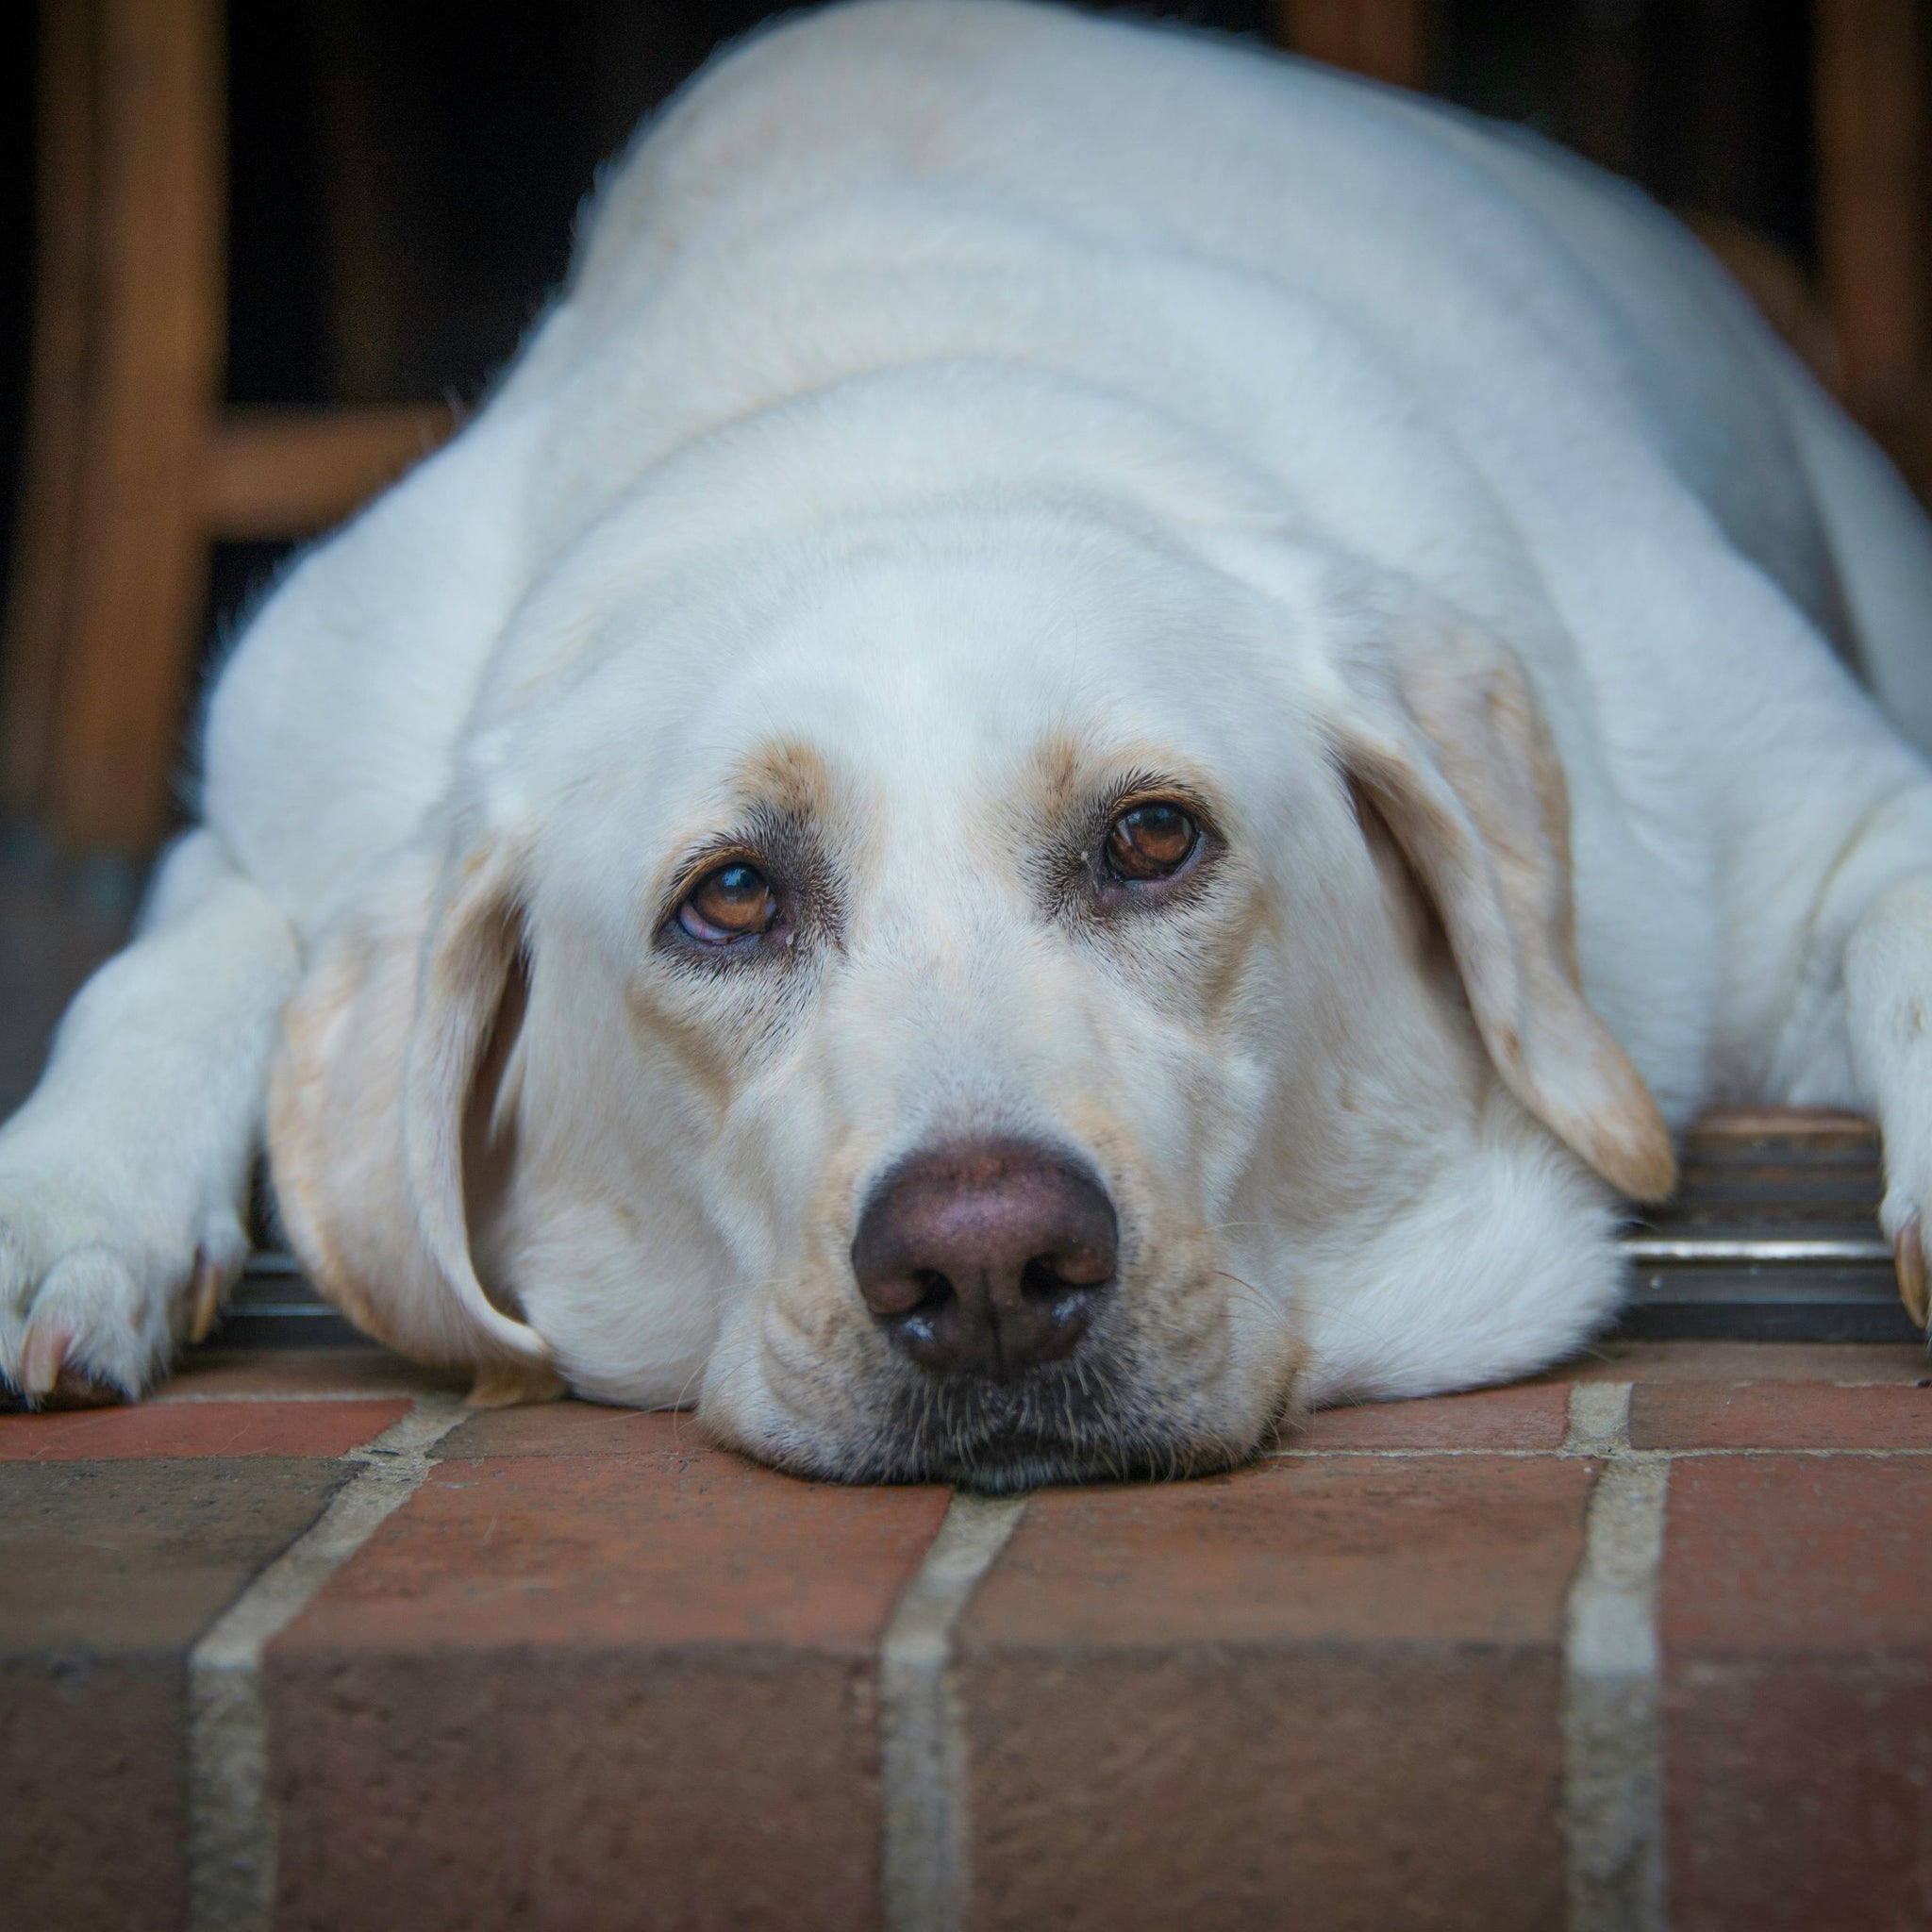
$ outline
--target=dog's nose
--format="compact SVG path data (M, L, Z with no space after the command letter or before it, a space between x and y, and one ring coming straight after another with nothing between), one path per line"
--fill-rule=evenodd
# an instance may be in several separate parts
M875 1189L862 1214L851 1255L865 1304L915 1360L933 1372L1007 1379L1074 1351L1117 1269L1118 1229L1114 1208L1101 1185L1074 1162L1046 1147L1014 1142L983 1142L916 1155L894 1168Z

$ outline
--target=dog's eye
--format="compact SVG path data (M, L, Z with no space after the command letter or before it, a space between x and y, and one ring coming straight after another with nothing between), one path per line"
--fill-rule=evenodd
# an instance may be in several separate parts
M1158 801L1137 806L1120 815L1110 826L1106 842L1106 861L1115 876L1127 881L1151 881L1172 876L1187 863L1200 844L1200 830L1193 818L1178 805Z
M717 868L699 880L678 908L677 923L686 935L704 943L718 944L769 931L780 914L778 899L770 882L758 869L743 861L733 861Z

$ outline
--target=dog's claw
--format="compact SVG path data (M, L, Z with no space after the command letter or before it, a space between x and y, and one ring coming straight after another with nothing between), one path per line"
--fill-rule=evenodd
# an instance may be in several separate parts
M205 1249L197 1249L190 1290L190 1315L188 1338L191 1344L199 1344L205 1341L212 1326L219 1310L223 1273Z
M38 1404L54 1391L60 1378L67 1353L73 1338L64 1327L52 1324L41 1324L30 1327L23 1353L21 1370L21 1391L30 1403Z
M1922 1235L1921 1216L1915 1211L1901 1227L1894 1241L1896 1277L1903 1304L1915 1325L1924 1331L1932 1315L1932 1291L1928 1291L1928 1273Z

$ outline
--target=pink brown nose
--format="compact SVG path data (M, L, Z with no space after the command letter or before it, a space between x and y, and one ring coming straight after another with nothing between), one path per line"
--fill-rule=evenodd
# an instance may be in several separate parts
M1114 1208L1101 1185L1079 1166L1047 1147L1019 1142L980 1142L914 1156L895 1167L875 1188L861 1216L852 1251L853 1269L867 1306L908 1354L929 1371L1008 1380L1076 1348L1117 1269L1118 1229Z

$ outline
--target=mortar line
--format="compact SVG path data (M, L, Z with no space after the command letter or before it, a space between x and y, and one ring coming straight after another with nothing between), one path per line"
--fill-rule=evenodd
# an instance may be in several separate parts
M276 1828L268 1783L268 1723L261 1689L261 1661L266 1647L428 1477L433 1446L466 1417L460 1395L435 1393L413 1397L410 1412L383 1433L341 1459L359 1466L310 1526L257 1575L189 1653L188 1669L187 1786L190 1932L268 1932L274 1917Z
M881 1688L882 1893L886 1932L956 1932L965 1920L967 1880L962 1743L950 1678L954 1636L972 1594L1012 1534L1029 1500L1024 1495L990 1497L958 1491L918 1572L898 1601L882 1641L880 1670Z
M1565 1745L1564 1815L1570 1932L1663 1932L1666 1927L1658 1603L1671 1455L1633 1450L1629 1438L1630 1384L1584 1384L1572 1389L1566 1454L1599 1457L1604 1462L1588 1507L1584 1555L1566 1604L1562 1724Z

